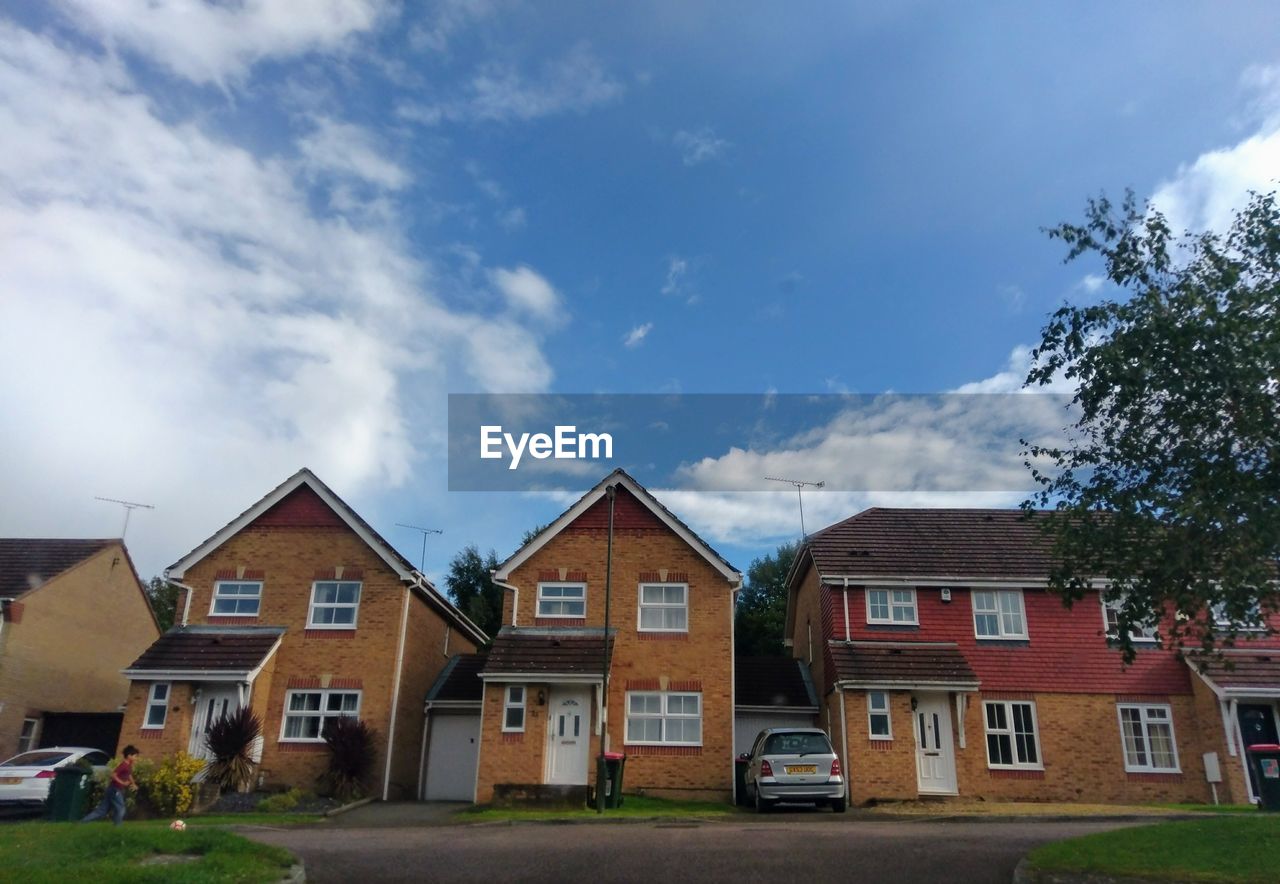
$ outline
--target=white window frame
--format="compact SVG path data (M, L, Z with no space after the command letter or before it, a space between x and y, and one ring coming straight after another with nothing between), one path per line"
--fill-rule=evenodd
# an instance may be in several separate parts
M892 719L890 712L890 695L888 691L867 691L868 734L870 740L878 740L889 741L893 740ZM886 725L886 734L881 734L876 733L873 722L878 717L883 717ZM874 700L877 696L883 698L884 708L876 708Z
M970 591L972 621L975 639L997 641L1004 640L1029 640L1029 629L1024 594L1021 589L975 589ZM1019 607L1018 614L1021 621L1022 630L1019 634L1006 630L1005 619L1007 614L1001 605L1001 596L1017 597ZM978 623L979 614L986 616L996 615L997 634L993 635L980 633ZM979 595L991 595L995 603L994 610L984 609L980 612L976 604Z
M864 594L868 624L903 626L919 626L918 600L915 588L873 586L866 589ZM873 612L872 593L886 593L886 616L876 616ZM909 609L912 619L894 619L895 610ZM910 602L902 601L897 598L898 593L909 594Z
M164 728L167 721L167 714L172 696L172 688L169 682L153 682L149 689L147 702L144 708L144 713L142 729L152 729L159 730ZM153 709L158 707L161 712L160 721L157 725L151 722L151 713ZM163 687L163 697L156 696Z
M26 752L31 751L37 741L40 722L39 718L24 717L23 719L18 741L18 747L17 754L22 754ZM28 724L31 726L28 731Z
M523 733L525 729L527 689L525 685L507 685L504 691L504 697L502 727L502 733ZM509 725L509 713L518 709L520 714L519 726ZM514 698L516 692L520 693L518 699Z
M540 619L585 619L587 600L587 584L582 582L547 582L537 584L536 617ZM544 597L544 590L549 588L562 589L577 588L581 590L582 613L578 614L559 614L545 613L542 609L543 602L561 602L576 601L576 599L562 597L548 598Z
M687 583L671 582L651 582L639 583L637 593L637 631L644 632L686 633L689 629L689 587ZM647 627L643 625L643 613L646 608L658 610L684 610L684 627ZM663 603L644 603L644 590L650 587L662 587L665 593L666 588L678 587L682 590L683 602L678 605Z
M359 610L363 589L362 581L350 580L327 579L313 581L308 614L307 629L320 629L349 630L357 628L358 622ZM338 586L349 585L356 585L356 599L354 603L317 603L316 599L319 586L330 584ZM352 621L348 623L318 623L315 619L316 611L322 609L347 609L352 609Z
M1043 752L1039 737L1038 714L1035 701L1025 700L984 700L982 712L984 731L984 743L988 768L995 770L1043 770ZM1037 761L1033 762L1018 761L1018 736L1013 709L1014 706L1024 706L1030 708L1031 734L1031 741ZM1012 761L1008 764L992 762L989 739L991 735L1008 736ZM991 728L987 708L996 706L1004 707L1004 715L1007 726L1003 728Z
M1255 609L1251 619L1239 622L1234 622L1225 616L1225 605L1218 603L1211 606L1209 611L1214 627L1229 629L1233 628L1238 632L1265 632L1267 628L1265 616L1262 611L1260 604L1254 606Z
M311 689L290 689L286 693L279 733L279 742L290 743L322 743L326 719L344 717L359 718L363 690L355 689ZM306 718L321 718L317 737L286 737L289 717ZM321 697L319 710L291 710L293 696L317 694ZM335 695L356 695L355 710L345 711L341 710L333 711L327 709L329 697Z
M685 691L635 691L626 693L624 743L632 745L681 746L700 747L702 743L703 705L701 692ZM699 739L695 741L673 740L667 739L667 722L674 720L688 721L697 720L699 724ZM631 734L632 718L660 721L660 739L656 740L633 739ZM633 697L660 697L660 711L656 713L645 713L632 714L631 705ZM677 697L696 697L698 705L697 715L690 715L686 713L671 713L670 708L670 700Z
M1123 604L1124 596L1108 599L1105 592L1100 592L1099 596L1101 603L1105 638L1113 641L1118 640L1118 621L1115 625L1111 621L1111 614ZM1143 626L1140 632L1130 632L1129 636L1131 641L1137 643L1155 643L1159 642L1157 626Z
M1172 710L1170 704L1150 703L1117 703L1117 718L1120 731L1122 755L1126 772L1141 773L1157 773L1180 774L1181 770ZM1154 761L1154 753L1151 748L1150 725L1151 719L1148 714L1154 709L1162 709L1168 717L1156 720L1158 724L1168 724L1170 745L1173 757L1173 767L1156 767ZM1147 758L1146 765L1135 764L1130 761L1126 738L1125 722L1123 712L1126 708L1139 710L1139 720Z
M209 612L209 616L225 617L256 618L260 616L263 581L257 580L229 580L215 580ZM225 599L237 601L243 599L253 598L257 602L257 606L253 613L227 612L221 612L216 610L221 589L225 586L257 586L257 596L252 596L243 594L227 595Z

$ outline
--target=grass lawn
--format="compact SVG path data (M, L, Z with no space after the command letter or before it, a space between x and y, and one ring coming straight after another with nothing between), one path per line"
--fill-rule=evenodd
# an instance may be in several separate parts
M171 832L164 824L128 823L119 828L105 822L86 824L41 822L7 825L0 841L0 876L6 881L57 884L68 881L107 882L261 882L280 880L294 860L284 849L259 844L221 829L192 826L185 832ZM197 857L188 861L170 861L168 857ZM161 862L143 864L148 859Z
M592 808L555 809L478 806L460 811L455 818L459 821L539 820L554 820L585 821L597 819L714 818L735 814L739 811L729 803L666 800L650 797L624 794L623 807L616 809L607 809L600 815Z
M1251 804L1224 804L1216 805L1210 804L1168 803L1166 804L1157 804L1153 806L1181 812L1195 812L1228 814L1247 813L1258 813L1258 808Z
M1232 815L1168 823L1117 830L1045 845L1030 853L1029 864L1037 871L1086 873L1195 882L1215 882L1235 884L1275 882L1280 868L1280 814L1258 815L1246 817Z

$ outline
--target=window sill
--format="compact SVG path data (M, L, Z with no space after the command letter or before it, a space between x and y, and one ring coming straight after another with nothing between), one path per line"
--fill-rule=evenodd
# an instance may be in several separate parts
M1182 781L1182 771L1175 769L1164 770L1134 769L1126 767L1126 775L1131 781L1170 782Z

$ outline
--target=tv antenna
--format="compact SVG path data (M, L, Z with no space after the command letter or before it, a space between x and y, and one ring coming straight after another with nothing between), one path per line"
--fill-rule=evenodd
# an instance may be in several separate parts
M123 540L127 531L131 513L135 509L145 509L152 510L156 508L152 505L142 503L110 498L95 496L95 500L112 503L120 505L124 508L124 519L121 534L121 539Z
M422 535L422 546L419 571L422 571L425 566L425 552L427 539L428 535L443 535L443 529L427 528L404 523L396 523L397 526L420 532Z
M823 488L825 485L825 481L820 481L814 482L787 478L773 477L763 477L769 481L774 481L786 483L795 487L797 491L802 532L802 540L807 537L804 522L802 492L803 487L810 486L808 487Z

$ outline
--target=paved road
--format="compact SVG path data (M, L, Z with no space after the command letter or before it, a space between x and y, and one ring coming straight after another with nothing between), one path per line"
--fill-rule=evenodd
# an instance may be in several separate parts
M666 883L722 881L858 880L872 882L1009 882L1018 861L1033 847L1046 842L1119 827L1115 822L904 822L778 817L719 823L539 824L335 829L327 826L245 831L251 838L286 847L303 858L310 882L384 881L479 882L649 881Z

